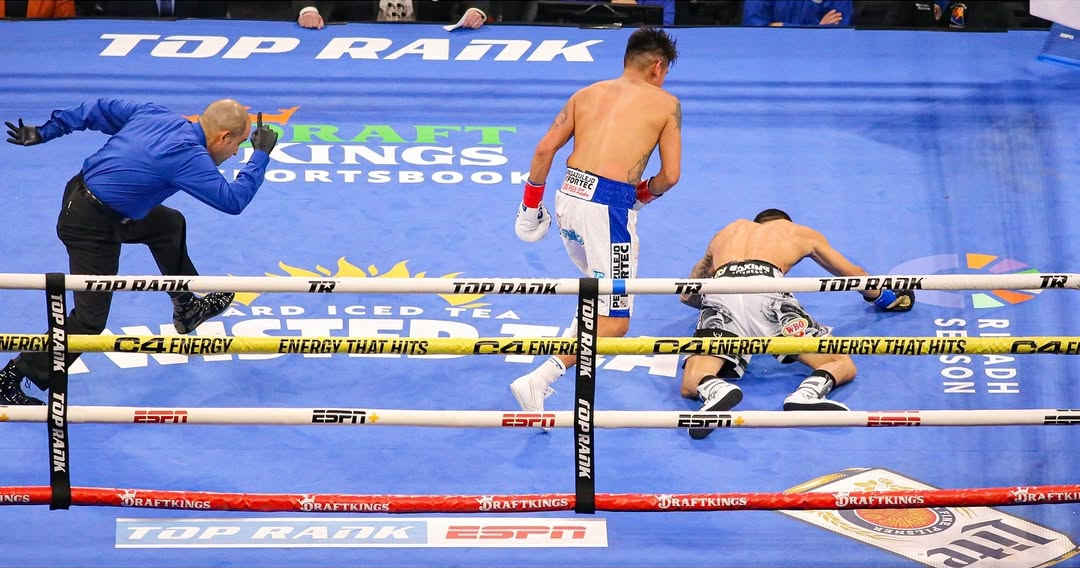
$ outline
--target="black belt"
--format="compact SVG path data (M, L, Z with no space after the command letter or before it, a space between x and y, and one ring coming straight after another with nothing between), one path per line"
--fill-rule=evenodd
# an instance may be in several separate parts
M761 276L778 277L783 275L783 271L771 263L765 261L754 259L729 262L718 268L714 275L715 278L726 277L740 277Z
M123 224L133 223L133 219L125 217L104 203L88 189L81 174L76 177L76 191L84 195L100 211L116 221Z

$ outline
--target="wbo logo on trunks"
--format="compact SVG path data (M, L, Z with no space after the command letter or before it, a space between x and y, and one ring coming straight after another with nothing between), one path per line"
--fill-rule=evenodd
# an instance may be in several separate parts
M944 273L995 274L1036 273L1040 271L1021 261L990 254L967 252L926 256L906 261L890 270L890 274L919 274L928 275ZM948 308L973 309L988 309L1004 307L1023 303L1033 299L1043 290L1035 289L1031 290L984 290L966 291L920 290L918 294L918 303Z
M809 326L808 322L805 318L799 317L794 319L789 320L782 323L782 332L785 337L804 337Z

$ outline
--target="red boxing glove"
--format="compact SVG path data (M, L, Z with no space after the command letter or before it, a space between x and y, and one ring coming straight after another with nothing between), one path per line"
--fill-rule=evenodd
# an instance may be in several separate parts
M535 209L539 207L543 200L545 188L545 184L536 185L527 180L524 187L523 203L527 208Z
M649 184L653 178L649 178L649 180L641 180L636 187L636 197L638 202L642 205L648 204L659 197L661 195L656 195L651 192L649 188Z

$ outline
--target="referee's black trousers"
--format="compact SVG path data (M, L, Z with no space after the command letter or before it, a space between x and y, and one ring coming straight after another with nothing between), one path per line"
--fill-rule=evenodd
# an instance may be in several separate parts
M197 272L188 254L186 243L186 220L179 211L162 205L155 206L146 217L136 220L126 219L100 202L86 186L81 172L66 184L61 211L57 223L57 234L66 247L69 258L69 274L90 275L118 275L121 244L140 243L148 246L162 275L195 276ZM73 292L73 307L66 321L67 334L97 335L105 329L112 299L112 292ZM15 359L16 369L43 390L48 388L51 363L47 352L23 352ZM79 357L80 353L67 351L68 367ZM170 292L170 297L183 294Z

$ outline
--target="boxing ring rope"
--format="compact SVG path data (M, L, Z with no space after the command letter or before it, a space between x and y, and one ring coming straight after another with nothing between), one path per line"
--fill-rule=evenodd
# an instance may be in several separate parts
M374 512L398 514L417 513L523 513L574 510L577 504L575 494L469 495L431 495L264 494L72 487L72 504L83 506L262 512ZM958 489L883 491L868 493L836 493L822 492L786 493L595 494L596 510L618 512L856 509L896 509L942 507L976 507L1080 503L1080 485L1048 485ZM0 505L49 505L51 492L49 487L35 486L0 487Z
M164 407L68 406L68 423L196 425L399 426L461 428L573 428L574 417L571 411L533 412L413 410L330 407L320 408ZM1080 410L1044 409L1009 409L1005 410L912 410L827 412L805 411L735 411L713 412L667 411L595 411L593 427L607 429L643 428L666 429L695 426L725 428L900 427L943 427L1080 425ZM0 422L46 422L47 408L27 407L0 407Z
M736 279L449 279L374 278L94 276L51 274L0 274L0 289L45 290L51 328L47 335L0 334L0 351L47 351L53 360L49 403L44 407L0 406L0 422L47 422L51 439L51 485L46 487L0 487L0 504L48 504L54 509L77 505L258 511L511 512L570 510L585 514L597 511L758 510L984 506L1080 502L1080 485L859 493L596 494L592 468L593 428L715 428L1080 425L1080 410L1038 409L1006 410L914 410L831 413L747 411L741 412L599 411L592 409L597 354L781 354L814 353L905 355L937 355L957 353L1080 354L1080 337L937 338L933 337L765 338L600 338L595 331L596 300L600 294L686 294L900 290L999 290L1080 289L1080 273L1035 273L998 275L899 275L829 278ZM287 425L369 425L443 427L571 427L575 429L576 489L575 494L452 496L261 494L70 487L67 423ZM150 408L70 405L66 398L67 371L63 356L68 352L128 352L206 355L227 353L470 354L577 354L576 410L551 412L448 411L336 408ZM65 333L66 291L133 291L488 294L577 294L578 338L423 338L155 336L69 336Z
M373 278L363 277L315 278L288 276L259 277L239 276L186 276L182 277L62 275L68 291L166 291L279 293L500 294L580 294L580 279L426 278ZM999 290L1080 289L1080 273L1022 273L1016 274L885 275L828 278L794 277L767 280L741 278L719 279L663 279L659 278L601 279L598 284L598 294L762 293L767 292L824 292L890 289L904 290ZM45 290L45 274L0 273L0 289Z
M69 349L79 352L107 352L191 355L251 354L450 355L565 355L577 353L577 340L569 338L441 338L307 336L302 337L134 335L112 336L72 335L68 337ZM777 337L773 338L690 338L668 337L630 338L601 337L595 343L595 352L602 355L715 354L792 354L815 353L859 355L1038 354L1080 355L1080 336L1030 336L950 338L932 337L852 337L838 338ZM0 334L0 352L48 351L48 335L20 334Z

